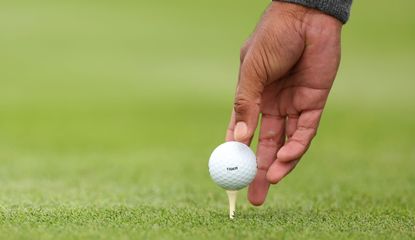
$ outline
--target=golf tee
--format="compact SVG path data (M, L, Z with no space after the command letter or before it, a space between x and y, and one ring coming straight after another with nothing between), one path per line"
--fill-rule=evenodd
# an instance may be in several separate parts
M230 219L234 219L235 216L236 206L237 192L239 191L233 191L230 190L226 191L228 196L229 204L229 215Z

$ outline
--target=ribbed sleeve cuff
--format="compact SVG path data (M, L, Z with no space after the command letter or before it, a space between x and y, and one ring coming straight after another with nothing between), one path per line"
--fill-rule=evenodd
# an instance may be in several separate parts
M299 4L308 7L312 8L317 9L336 18L341 21L341 22L346 23L349 18L351 6L352 4L352 0L275 0L278 1L287 2Z

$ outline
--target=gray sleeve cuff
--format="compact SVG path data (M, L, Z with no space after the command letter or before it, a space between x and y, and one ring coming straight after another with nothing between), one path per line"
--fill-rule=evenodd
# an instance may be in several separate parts
M278 1L294 3L302 5L308 7L320 10L321 11L336 18L341 21L341 22L346 23L349 17L350 13L350 9L352 4L352 0L278 0Z

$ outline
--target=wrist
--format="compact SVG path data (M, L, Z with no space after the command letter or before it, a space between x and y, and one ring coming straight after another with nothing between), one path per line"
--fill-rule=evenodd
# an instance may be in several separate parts
M298 30L298 32L304 32L305 28L310 29L310 28L318 30L332 32L332 30L341 30L343 23L339 20L319 10L303 6L299 4L291 3L283 1L273 1L269 9L268 10L271 16L270 19L285 17L287 19L289 19L292 24L292 26Z
M335 18L344 24L346 23L349 17L352 0L273 0L273 2L284 2L297 5L300 5L310 9L314 9L326 14Z

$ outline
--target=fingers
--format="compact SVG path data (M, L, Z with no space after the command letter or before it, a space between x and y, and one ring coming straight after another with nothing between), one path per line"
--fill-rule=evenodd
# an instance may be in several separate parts
M312 110L308 111L305 111L300 115L298 119L294 116L290 116L287 118L286 129L288 139L284 146L279 149L276 159L270 167L266 177L269 182L274 184L279 182L283 178L294 169L300 159L310 145L312 140L316 133L322 110Z
M312 140L316 134L317 129L321 115L322 109L312 110L302 112L298 119L297 125L295 130L291 137L287 141L285 145L278 151L277 156L277 160L283 162L287 162L292 161L298 159L303 155L310 145Z
M251 48L244 53L245 55L240 67L239 79L234 102L235 121L234 138L237 141L245 141L253 136L254 133L257 126L260 109L260 104L262 95L266 81L266 71L264 64L261 64L262 59L252 52L256 52L256 48Z
M229 122L225 141L235 141L235 139L234 135L236 122L235 121L235 111L233 108L232 112L230 122ZM240 79L242 66L243 62L248 51L251 40L249 38L240 49L240 66L238 79ZM247 130L243 129L241 130L239 126L238 130L238 137L237 139L241 142L250 145L250 140L246 139L242 139L239 136L242 131L242 136L243 134Z
M258 119L260 110L259 105L260 103L257 97L253 94L247 93L252 90L248 87L241 84L238 88L234 104L235 119L234 140L243 142L252 137L254 133L258 123Z
M250 185L248 191L248 199L252 204L257 206L263 204L267 195L270 183L268 181L266 176L268 169L271 165L276 156L276 153L283 143L284 131L284 127L285 121L283 117L264 114L263 113L261 121L261 127L259 136L259 140L257 150L257 161L258 167L257 174L254 180Z
M283 162L276 160L270 167L268 171L266 176L267 180L268 181L273 184L276 184L295 168L299 160L296 160L288 162Z

